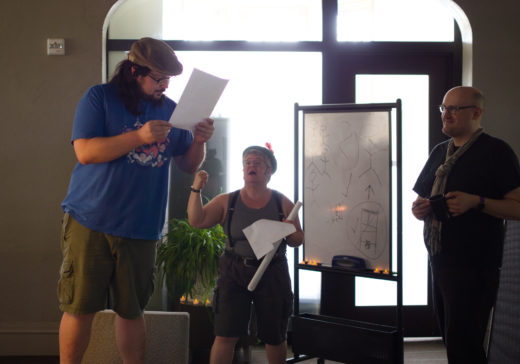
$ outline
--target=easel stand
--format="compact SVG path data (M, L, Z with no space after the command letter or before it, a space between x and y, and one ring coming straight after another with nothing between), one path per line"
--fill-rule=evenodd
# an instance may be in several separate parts
M343 318L346 313L341 311L342 307L322 303L319 315L298 312L292 317L292 349L295 355L286 362L294 363L316 357L318 363L322 363L324 359L345 363L353 364L357 363L362 364L399 364L403 363L403 341L400 315L402 308L401 301L397 306L392 308L395 312L395 321L391 324L373 323L379 318L371 317L371 321L356 320ZM334 302L341 302L341 293L345 291L338 282L344 280L348 282L353 280L358 273L323 267L311 268L305 265L298 264L298 269L304 269L320 271L324 274L336 276L328 281L333 281L339 295L335 295ZM396 281L400 278L394 275L385 277L371 273L361 275L366 277ZM331 295L324 294L322 289L322 301L330 299ZM323 314L323 310L328 311L328 314Z
M333 199L333 188L329 187L320 194L320 184L316 177L320 172L315 158L302 147L298 141L300 118L300 114L312 114L309 120L321 120L315 114L324 114L324 120L332 119L328 113L340 112L348 118L350 112L370 112L396 109L395 140L389 136L389 145L395 142L396 154L395 169L379 167L380 176L387 170L390 175L387 191L382 191L382 197L377 202L379 206L383 206L380 211L364 209L382 217L379 221L384 221L384 216L388 216L388 241L382 242L388 244L388 255L389 273L376 273L370 270L360 270L332 267L329 260L325 259L321 265L301 264L299 250L295 249L294 262L294 290L295 296L294 315L292 319L292 348L295 356L287 360L288 364L316 358L318 364L328 360L351 364L402 364L404 360L403 349L402 304L402 216L401 137L401 108L400 99L394 104L360 104L327 105L301 107L295 104L295 167L295 177L300 175L298 167L301 163L299 154L303 152L303 190L309 194L304 196L304 227L306 238L305 249L313 248L313 255L319 254L316 244L331 250L336 247L348 249L354 239L347 234L339 240L331 238L333 233L321 228L316 222L327 208L323 201ZM396 282L397 305L376 307L358 307L355 303L355 285L356 277L361 277ZM299 313L299 273L300 269L320 272L322 282L319 314ZM365 201L353 203L348 199L338 203L338 207L347 206L343 211L355 211L354 207L363 204L370 207L374 206L374 195L377 191L373 194L368 194ZM330 128L321 136L341 134L350 135L337 127L322 122L320 130ZM382 233L374 228L363 236L363 242L375 242ZM354 217L336 214L334 224L344 223L353 231L348 224ZM391 195L391 181L395 181L397 193L394 201L384 201L384 194ZM344 143L335 144L333 137L325 140L330 150L337 146L343 147ZM396 266L392 267L392 246L396 247ZM333 160L334 154L329 155L327 150L320 158L324 160ZM304 125L303 130L316 134L315 129ZM361 189L367 181L359 179L357 187ZM312 174L306 174L306 166L313 167ZM350 172L350 165L345 165L343 172ZM300 187L296 181L294 190L298 191ZM314 189L305 186L307 181ZM300 199L296 191L295 201ZM315 204L308 203L313 197ZM332 223L326 227L333 230ZM395 235L391 233L394 228L397 230ZM320 234L325 236L321 239L317 238ZM392 245L392 235L396 241Z

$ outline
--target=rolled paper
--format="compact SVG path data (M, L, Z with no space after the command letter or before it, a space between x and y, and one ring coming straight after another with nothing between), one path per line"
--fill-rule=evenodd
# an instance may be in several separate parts
M248 286L248 290L252 292L256 287L274 256L283 238L275 243L273 249L268 253L264 257L261 263L257 269ZM288 214L287 220L293 220L298 216L298 211L302 205L301 201L297 201L289 215Z

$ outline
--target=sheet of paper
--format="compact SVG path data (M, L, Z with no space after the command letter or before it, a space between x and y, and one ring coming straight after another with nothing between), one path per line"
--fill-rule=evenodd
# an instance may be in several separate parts
M195 125L204 119L210 116L215 106L228 82L228 80L217 77L195 68L192 73L173 113L169 121L175 127L188 130L193 130Z
M258 260L266 254L270 252L274 247L274 245L277 241L282 239L286 236L296 231L296 230L293 224L278 221L265 219L260 219L242 230L243 231L251 246Z

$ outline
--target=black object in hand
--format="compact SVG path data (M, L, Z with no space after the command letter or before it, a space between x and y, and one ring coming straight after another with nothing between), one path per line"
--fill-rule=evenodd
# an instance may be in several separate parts
M442 222L444 222L452 217L449 211L446 201L446 197L442 194L438 194L433 196L429 198L430 204L434 215L436 219Z

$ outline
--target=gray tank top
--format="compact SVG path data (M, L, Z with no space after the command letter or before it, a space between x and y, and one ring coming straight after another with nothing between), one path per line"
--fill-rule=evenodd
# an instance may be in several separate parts
M230 195L228 206L228 211L223 225L224 231L228 237L231 234L234 245L233 247L230 246L229 239L226 240L226 250L233 252L234 254L250 258L256 258L254 253L242 230L256 221L260 219L268 219L280 221L280 218L276 198L276 192L272 191L271 198L265 206L259 209L250 208L244 205L239 194L238 194L232 216L230 230L229 232L228 229L229 210L232 200ZM276 254L286 253L285 252L286 247L284 242Z

